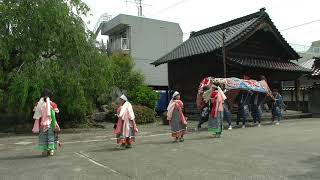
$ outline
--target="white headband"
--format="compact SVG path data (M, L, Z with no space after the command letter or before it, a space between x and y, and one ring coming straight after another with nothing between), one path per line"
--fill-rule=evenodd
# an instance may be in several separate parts
M121 99L125 101L128 101L127 97L125 95L121 95L120 98Z

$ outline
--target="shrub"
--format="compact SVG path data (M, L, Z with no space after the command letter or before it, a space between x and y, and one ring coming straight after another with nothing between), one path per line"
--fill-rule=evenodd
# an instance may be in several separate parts
M143 124L155 122L155 112L151 109L145 106L137 105L133 105L133 109L135 116L135 120L137 124ZM115 121L115 111L118 106L116 104L112 103L113 104L108 105L108 112L106 116L106 121L114 123Z
M153 110L155 109L157 101L158 101L160 96L159 93L156 92L152 90L153 89L145 85L141 85L131 91L129 91L128 95L130 99L129 99L132 103L140 105L145 106Z
M142 124L155 122L156 118L155 120L155 114L154 110L151 109L145 106L137 105L133 105L133 110L135 114L135 120L137 124Z
M115 122L115 118L116 110L118 107L119 106L115 103L112 103L107 106L107 111L108 109L106 116L106 121L109 122L113 123Z
M4 91L0 89L0 113L4 112L5 110L4 111L5 107L5 96Z

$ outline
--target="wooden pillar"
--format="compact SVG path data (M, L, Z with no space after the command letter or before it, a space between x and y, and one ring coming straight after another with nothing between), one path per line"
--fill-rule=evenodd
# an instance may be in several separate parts
M302 92L302 97L303 95L302 100L302 106L303 106L302 110L303 112L307 112L307 106L305 100L305 89L303 89Z
M172 72L172 68L173 64L171 63L167 63L167 71L168 77L167 75L168 79L168 91L170 92L172 89L173 84L172 83L173 79Z
M300 96L300 81L301 80L297 79L295 81L295 92L296 104L296 108L299 112L300 110L300 102L299 104Z

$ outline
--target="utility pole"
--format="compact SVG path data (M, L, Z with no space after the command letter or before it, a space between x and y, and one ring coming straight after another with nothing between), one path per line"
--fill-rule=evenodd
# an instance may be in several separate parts
M222 38L222 48L223 62L224 78L226 78L226 59L225 55L226 57L225 52L225 34L223 31Z
M127 0L125 1L127 6L127 3L132 3L136 4L136 5L138 9L138 16L143 16L142 9L143 4L145 6L152 6L149 4L145 4L141 2L144 0L135 0L133 1Z
M138 6L138 16L142 16L142 6L141 1L143 0L138 0L138 4L137 2Z
M227 75L225 74L227 74L226 65L226 56L225 41L225 35L229 33L230 29L228 28L224 30L222 34L222 51L223 61L224 77L225 79Z

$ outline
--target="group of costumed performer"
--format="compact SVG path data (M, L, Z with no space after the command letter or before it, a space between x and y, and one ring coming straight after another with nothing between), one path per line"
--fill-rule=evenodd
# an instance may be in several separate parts
M46 89L42 94L40 99L34 108L34 113L33 117L34 119L33 133L38 133L39 138L39 142L37 149L42 151L43 156L54 155L55 151L60 144L58 137L58 135L61 131L56 118L56 113L60 113L57 104L50 100L52 93ZM133 143L135 142L135 137L138 132L138 129L135 120L135 115L131 104L125 95L120 96L120 104L116 111L117 120L114 126L114 133L117 139L117 143L122 148L131 148ZM220 87L214 85L203 94L204 100L208 103L211 110L208 124L209 132L213 133L216 136L220 137L222 130L223 107L223 103L226 98ZM183 103L180 99L180 93L176 91L173 95L171 100L167 108L167 119L169 122L171 129L171 135L175 141L172 142L183 142L187 129L187 119L183 112Z

